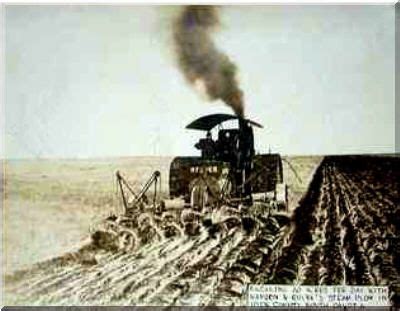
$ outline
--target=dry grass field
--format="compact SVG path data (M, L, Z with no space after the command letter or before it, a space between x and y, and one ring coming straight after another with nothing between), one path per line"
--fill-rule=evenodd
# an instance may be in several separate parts
M118 158L118 159L80 160L24 160L6 161L5 166L4 203L3 219L4 247L3 266L6 273L19 269L38 261L50 258L72 248L87 236L90 224L97 220L101 219L117 209L120 205L115 178L115 172L119 169L138 190L141 185L156 168L163 173L163 177L167 175L170 158ZM167 190L167 178L162 178L163 189Z

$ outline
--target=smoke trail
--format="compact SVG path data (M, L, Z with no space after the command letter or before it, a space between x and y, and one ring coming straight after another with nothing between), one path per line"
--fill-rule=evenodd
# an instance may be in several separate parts
M237 69L235 65L228 57L217 49L211 37L211 33L219 23L217 8L212 6L186 6L176 20L174 31L174 36L179 63L180 67L186 78L191 84L196 85L201 84L205 90L210 100L215 100L220 99L232 108L237 115L244 116L243 93L237 83L235 76Z

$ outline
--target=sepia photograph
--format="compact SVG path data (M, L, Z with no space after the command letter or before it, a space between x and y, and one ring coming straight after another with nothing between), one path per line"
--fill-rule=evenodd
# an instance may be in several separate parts
M353 4L173 5L111 4L7 4L3 6L4 114L2 165L2 278L3 306L314 306L400 306L400 156L395 147L395 4Z

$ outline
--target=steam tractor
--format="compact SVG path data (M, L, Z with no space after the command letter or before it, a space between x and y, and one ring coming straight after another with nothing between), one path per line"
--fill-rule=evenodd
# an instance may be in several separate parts
M234 204L245 204L252 205L253 199L272 194L276 202L281 208L285 208L287 203L286 188L283 182L282 161L279 154L255 154L254 143L253 127L263 128L259 123L230 114L212 114L200 118L187 125L186 129L198 130L206 132L206 137L199 140L194 146L202 152L200 157L178 157L173 160L170 169L169 188L171 197L183 197L185 201L193 206L198 205L213 205L217 202L229 201ZM237 120L238 128L223 129L222 124L230 120ZM211 131L218 126L217 139L213 140Z
M200 118L187 125L187 129L203 131L206 135L194 145L201 152L199 157L175 157L170 165L169 182L169 198L161 200L157 197L159 181L161 175L159 171L154 172L140 192L136 193L123 176L118 171L116 175L122 197L124 211L119 215L111 215L101 224L101 228L92 234L92 240L100 246L128 250L134 249L138 246L153 241L184 234L195 235L205 231L228 230L233 226L241 225L251 228L255 218L263 217L273 209L277 211L286 210L287 204L287 189L283 182L282 160L279 154L255 154L253 127L262 128L261 125L251 120L228 114L211 114ZM225 121L238 122L235 128L223 128ZM217 129L215 141L212 136L213 129ZM150 189L154 189L150 198Z

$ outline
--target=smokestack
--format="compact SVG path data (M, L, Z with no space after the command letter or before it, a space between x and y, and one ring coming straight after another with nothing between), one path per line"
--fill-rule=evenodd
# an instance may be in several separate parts
M188 82L194 85L202 85L209 99L214 100L220 99L233 109L236 115L244 117L243 93L239 87L236 78L236 73L237 69L234 63L224 54L217 49L211 37L212 32L219 24L217 8L213 6L185 6L175 22L174 29L174 40L180 68Z

